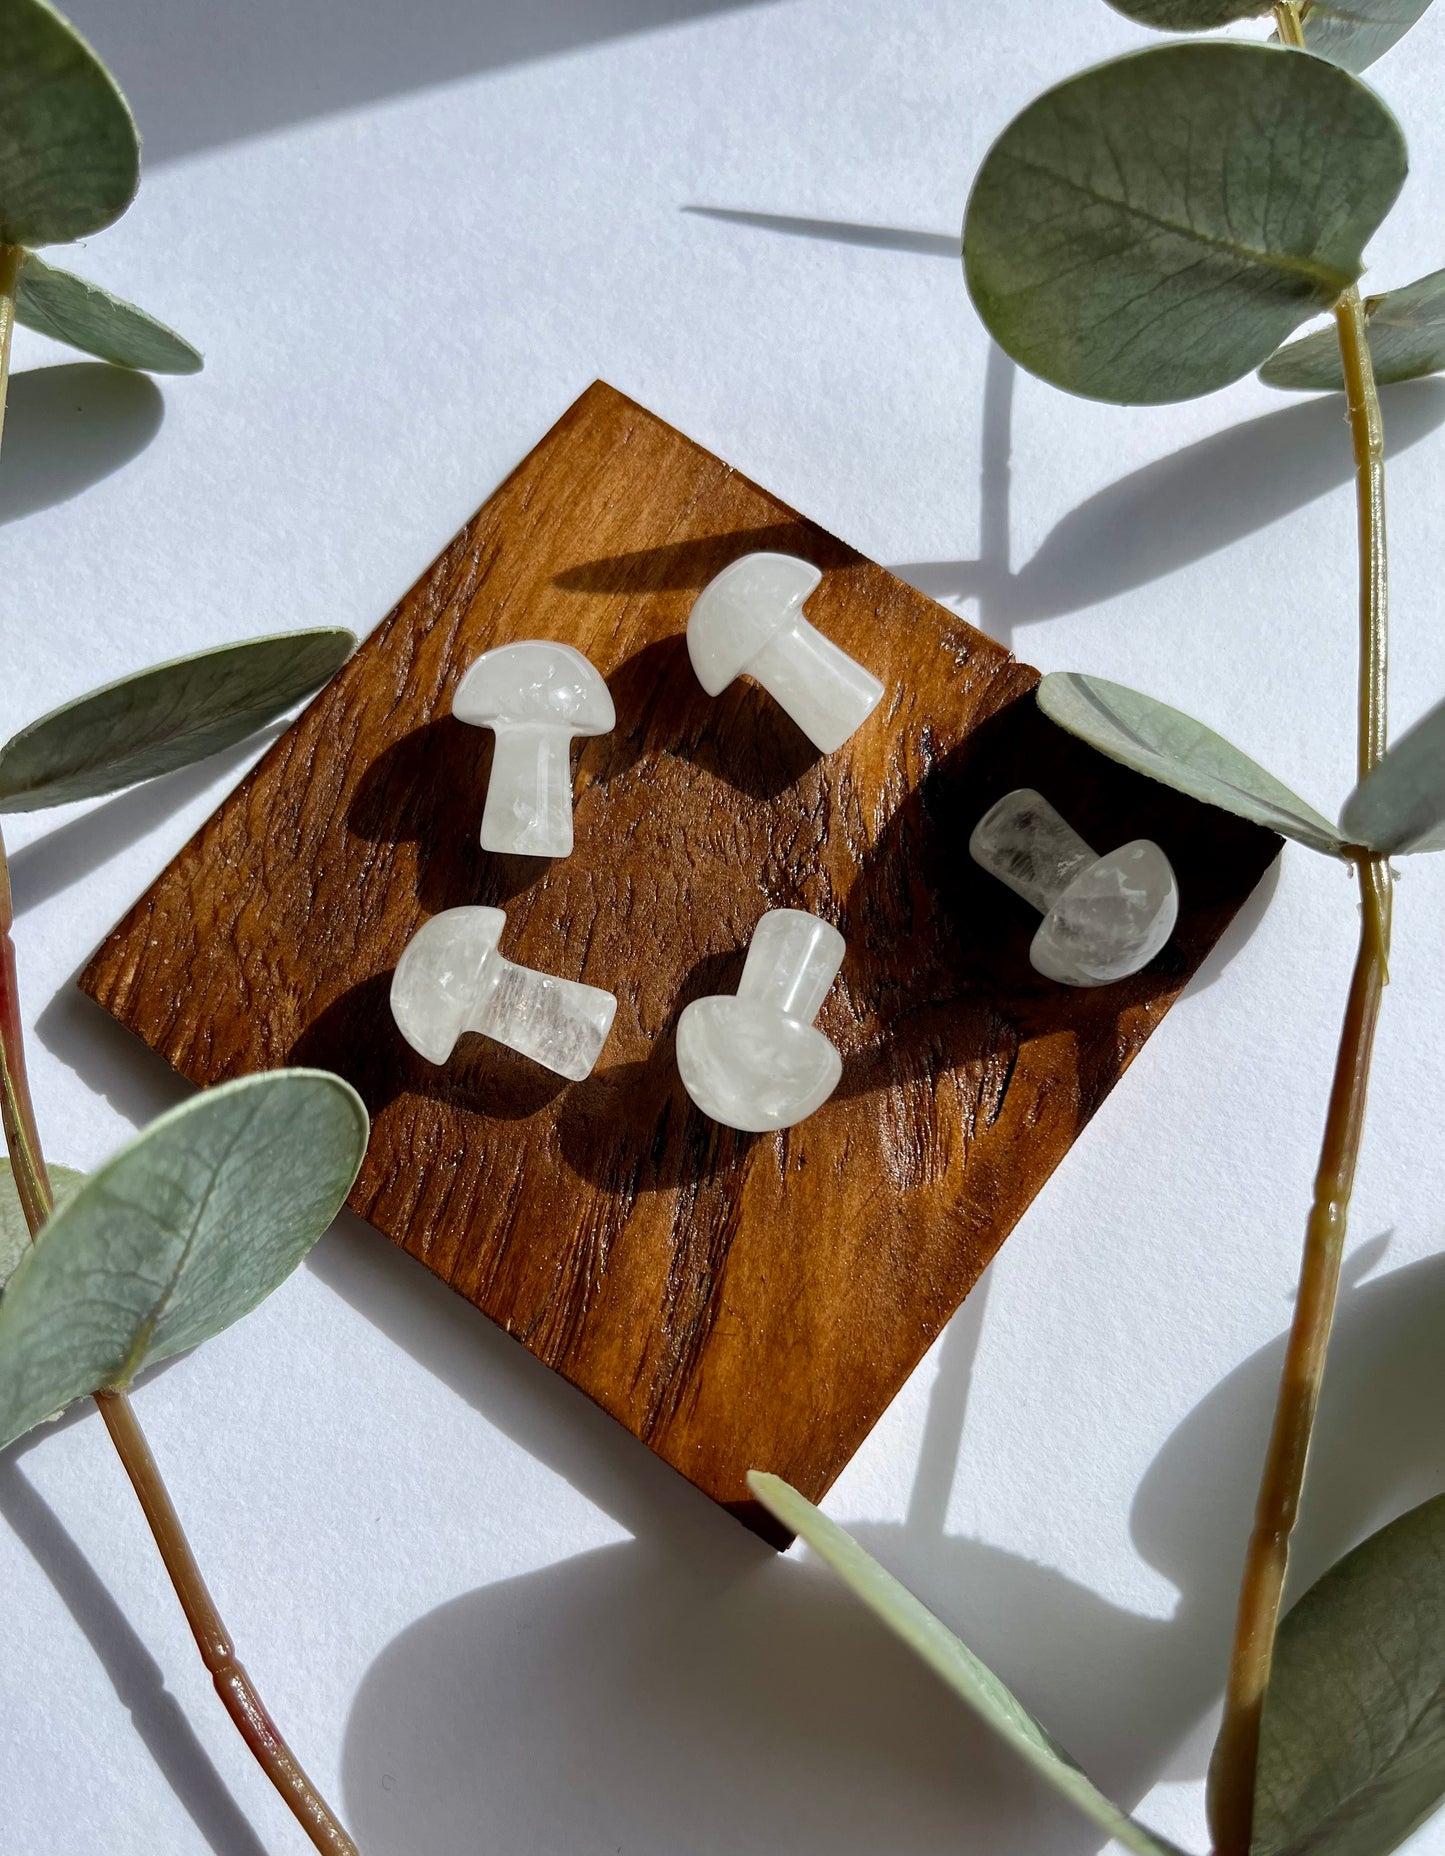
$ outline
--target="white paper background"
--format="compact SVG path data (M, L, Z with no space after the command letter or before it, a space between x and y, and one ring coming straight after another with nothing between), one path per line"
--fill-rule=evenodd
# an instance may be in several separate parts
M988 141L1041 87L1143 37L1097 1L789 0L352 0L74 0L137 105L150 165L137 207L73 262L172 321L206 350L203 376L155 384L94 368L21 332L0 484L0 734L99 680L217 640L319 622L368 629L589 379L603 375L840 535L967 611L1041 667L1085 667L1183 702L1332 812L1352 778L1354 535L1341 409L1243 385L1195 404L1138 412L1075 402L991 360L948 248ZM372 1856L742 1853L1081 1856L1098 1848L801 1554L776 1559L404 1256L352 1224L242 1327L150 1379L137 1402L243 1655L300 1753ZM1293 848L830 1496L829 1506L996 1665L1104 1784L1170 1834L1201 1848L1201 1779L1353 942L1352 894L1341 871ZM82 1414L0 1456L0 1848L10 1856L251 1856L304 1848L214 1701L99 1421ZM1407 867L1338 1342L1297 1567L1307 1577L1375 1524L1445 1485L1440 1399L1445 1308L1445 864ZM88 810L13 821L14 882L39 1113L53 1157L85 1166L180 1093L165 1069L72 990L77 965L239 774L237 753ZM1445 513L1444 385L1427 385L1390 401L1395 721L1403 726L1445 688L1439 568ZM1441 8L1374 75L1411 134L1415 171L1372 256L1383 287L1438 265L1445 178ZM894 228L876 239L708 220L688 205Z

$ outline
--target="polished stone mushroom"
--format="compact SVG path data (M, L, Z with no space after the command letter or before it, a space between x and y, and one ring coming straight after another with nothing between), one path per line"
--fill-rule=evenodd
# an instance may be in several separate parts
M1178 889L1172 868L1162 849L1151 840L1136 839L1100 858L1036 789L1022 788L1009 792L984 814L969 837L972 858L1044 915L1030 947L1030 962L1040 974L1074 988L1104 985L1137 973L1160 952L1174 929L1178 911Z
M389 999L395 1022L409 1045L432 1064L446 1064L460 1035L478 1031L571 1080L582 1080L591 1073L608 1035L616 1010L616 997L604 990L521 966L502 957L496 949L507 920L503 910L484 906L462 906L442 912L425 923L406 945L393 976Z
M560 642L530 639L487 651L468 668L453 697L452 712L460 721L495 731L495 748L480 833L482 848L494 852L541 856L567 856L573 848L571 741L575 737L609 733L617 721L611 696L599 672L581 652Z
M821 570L806 561L779 553L759 552L738 558L708 583L692 607L687 626L688 653L700 682L711 697L719 695L738 675L748 674L768 690L821 752L838 749L874 710L884 691L880 681L816 629L803 615L802 606L821 581Z
M842 1063L836 1048L812 1023L839 970L845 951L844 937L831 925L804 911L781 909L765 913L755 928L736 996L714 995L691 1002L680 1015L676 1036L678 1069L689 1097L707 1116L726 1126L746 1132L764 1132L792 1126L817 1110L837 1088Z

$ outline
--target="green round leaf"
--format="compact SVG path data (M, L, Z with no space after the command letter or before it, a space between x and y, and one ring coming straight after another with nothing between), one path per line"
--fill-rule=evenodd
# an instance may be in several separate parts
M1306 1593L1281 1622L1263 1713L1252 1856L1388 1856L1445 1798L1445 1496L1438 1496L1386 1526L1347 1556Z
M1186 33L1211 30L1244 18L1271 12L1271 0L1108 0L1113 9L1140 24L1162 31Z
M1052 673L1043 677L1037 691L1039 706L1050 719L1112 759L1192 797L1231 812L1320 851L1342 856L1345 842L1330 822L1245 754L1208 727L1169 705L1113 682L1076 673Z
M194 373L204 365L200 353L174 331L134 305L66 271L51 266L29 253L20 271L15 310L17 321L40 333L118 365L156 373Z
M1445 368L1445 273L1442 269L1389 293L1369 298L1365 304L1368 341L1378 384L1389 384L1426 376ZM1269 385L1287 389L1344 391L1345 383L1336 329L1332 327L1305 336L1278 351L1259 370L1259 379Z
M146 1364L185 1350L221 1331L264 1299L297 1265L339 1212L364 1156L369 1120L356 1092L338 1077L319 1071L285 1070L237 1080L206 1092L163 1116L92 1175L46 1225L14 1269L0 1304L0 1447L76 1399L100 1389L124 1388Z
M12 1165L7 1159L0 1158L0 1292L2 1292L17 1263L30 1246L31 1238L15 1186ZM52 1165L48 1171L57 1206L63 1205L83 1182L86 1176L71 1169Z
M1325 61L1267 45L1198 41L1150 48L1084 73L1038 98L1005 130L985 159L968 205L963 244L967 282L981 317L999 344L1021 365L1070 392L1123 404L1190 399L1227 384L1260 365L1299 324L1332 305L1361 272L1363 246L1391 206L1407 172L1405 143L1391 113L1363 84Z
M1048 1784L1089 1820L1137 1856L1182 1856L1175 1846L1147 1830L1103 1795L1007 1688L952 1632L841 1528L778 1476L751 1470L747 1479L751 1492L785 1527L802 1538L884 1625L940 1677L956 1694Z
M329 679L356 646L350 631L328 628L263 637L174 660L105 686L51 712L17 733L0 751L0 813L35 810L103 794L198 761L242 739Z
M1312 0L1302 22L1306 49L1354 73L1362 72L1391 48L1420 19L1432 0Z
M139 139L127 103L111 75L82 37L44 0L0 0L0 242L28 246L70 241L95 232L118 218L132 200L139 181Z
M1382 855L1445 850L1445 704L1440 703L1390 747L1379 763L1353 791L1341 811L1341 829L1347 839Z

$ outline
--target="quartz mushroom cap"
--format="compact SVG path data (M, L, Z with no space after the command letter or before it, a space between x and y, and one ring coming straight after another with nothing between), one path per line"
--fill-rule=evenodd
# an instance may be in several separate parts
M974 860L1044 915L1030 947L1030 962L1038 972L1066 986L1091 987L1112 983L1140 971L1161 951L1176 925L1179 899L1175 874L1163 850L1151 840L1137 838L1100 857L1036 789L1019 788L1005 795L982 816L970 835L969 850Z
M423 924L407 943L396 968L390 990L391 1013L406 1042L431 1064L444 1065L464 1032L480 1032L571 1080L582 1080L593 1070L617 1011L615 996L599 988L515 964L498 952L507 917L502 909L466 904L440 913Z
M566 856L573 848L570 746L573 737L602 735L615 727L615 710L608 688L594 665L575 648L556 641L528 640L488 650L469 667L453 695L452 712L460 721L495 731L495 750L480 833L482 848L495 852L542 856Z
M814 1112L834 1092L841 1075L841 1059L833 1044L811 1023L836 976L846 948L843 938L833 926L801 910L781 909L764 914L754 933L736 996L716 995L692 1001L680 1016L676 1035L678 1068L688 1095L703 1112L723 1125L747 1132L766 1132L790 1127Z
M803 604L821 582L821 570L807 561L778 553L758 552L736 559L705 587L691 609L687 630L689 658L708 695L717 696L739 675L748 673L768 690L821 752L833 752L860 726L882 698L883 684L821 633L803 616Z

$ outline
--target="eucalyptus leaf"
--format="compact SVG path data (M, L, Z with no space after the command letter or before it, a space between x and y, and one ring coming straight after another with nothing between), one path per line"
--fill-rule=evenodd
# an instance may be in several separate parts
M1227 384L1259 366L1297 326L1332 305L1361 272L1363 247L1394 201L1407 171L1405 144L1392 114L1360 81L1325 61L1260 43L1195 41L1150 48L1090 70L1044 94L1014 119L986 156L968 204L963 243L966 276L976 307L996 341L1020 364L1067 391L1120 403L1153 403L1191 398Z
M19 731L0 751L0 813L35 810L110 792L202 759L242 739L328 680L356 646L350 631L328 628L257 638L167 662L105 686L60 707Z
M8 1160L0 1158L0 1293L4 1287L20 1258L30 1246L31 1238L15 1186L12 1167ZM57 1207L64 1205L87 1176L71 1169L52 1165L48 1171Z
M1377 383L1388 384L1423 377L1445 368L1445 272L1437 271L1397 290L1369 298L1365 304L1367 336ZM1276 388L1344 391L1345 383L1337 333L1333 326L1303 337L1279 350L1258 370L1261 381Z
M1445 704L1444 700L1394 743L1347 799L1341 813L1341 829L1346 838L1382 855L1445 850Z
M17 1263L0 1304L0 1447L74 1400L99 1389L124 1388L145 1365L189 1348L221 1331L264 1299L299 1263L339 1211L365 1154L367 1113L351 1085L323 1071L283 1070L234 1081L203 1093L157 1120L83 1183Z
M44 0L0 0L0 242L29 246L71 241L99 230L121 216L133 197L139 181L139 139L128 105L110 73L83 38Z
M1262 1719L1252 1856L1386 1856L1432 1813L1445 1794L1445 1496L1436 1496L1378 1531L1329 1571L1286 1615L1279 1630Z
M1182 33L1211 30L1242 19L1267 13L1272 10L1272 0L1108 0L1113 9L1138 23L1158 30Z
M750 1491L783 1525L803 1539L865 1605L991 1727L1034 1771L1097 1826L1137 1856L1181 1856L1177 1847L1154 1835L1108 1800L1003 1684L966 1646L841 1528L778 1476L754 1471L747 1476Z
M1431 4L1431 0L1311 0L1302 22L1306 49L1354 73L1362 72L1389 50L1414 25Z
M1078 673L1062 672L1045 675L1037 690L1038 705L1050 719L1112 759L1192 797L1257 823L1318 851L1343 856L1346 841L1330 822L1240 750L1203 724L1172 707L1122 685Z
M194 373L203 367L202 355L178 334L136 306L94 284L48 264L32 253L20 269L15 311L17 320L31 329L118 365L156 373Z

